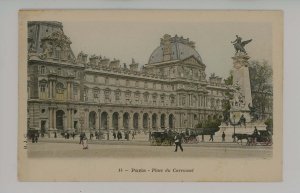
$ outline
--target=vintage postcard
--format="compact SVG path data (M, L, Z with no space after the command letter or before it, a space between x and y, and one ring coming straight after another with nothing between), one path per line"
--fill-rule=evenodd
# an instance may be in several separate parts
M283 13L279 11L245 11L131 10L20 10L19 15L19 118L18 177L20 181L223 181L282 181L282 146L283 34Z

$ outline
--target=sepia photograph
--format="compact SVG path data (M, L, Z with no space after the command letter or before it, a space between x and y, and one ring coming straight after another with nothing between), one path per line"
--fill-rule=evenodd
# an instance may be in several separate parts
M79 10L20 10L19 15L19 121L18 177L22 181L280 181L282 177L282 119L283 17L281 11L226 11L102 10L85 11ZM78 175L72 168L82 172ZM65 168L67 172L60 172Z

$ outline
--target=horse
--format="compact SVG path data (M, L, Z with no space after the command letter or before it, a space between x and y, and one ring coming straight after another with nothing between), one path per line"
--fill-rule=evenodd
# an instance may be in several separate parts
M241 141L241 146L242 144L242 140L245 139L247 140L247 145L249 142L248 136L249 138L248 134L243 134L235 133L237 134L233 134L232 136L233 140L236 136L237 140L236 142L239 144L238 140L239 141Z

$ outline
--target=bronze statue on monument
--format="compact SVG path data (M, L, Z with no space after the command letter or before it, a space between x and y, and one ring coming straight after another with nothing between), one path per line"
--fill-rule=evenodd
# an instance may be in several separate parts
M252 41L252 39L246 40L247 41L242 41L242 38L240 36L236 35L236 40L230 42L234 45L234 46L236 53L236 54L240 52L240 53L244 53L247 54L246 50L245 50L244 46Z

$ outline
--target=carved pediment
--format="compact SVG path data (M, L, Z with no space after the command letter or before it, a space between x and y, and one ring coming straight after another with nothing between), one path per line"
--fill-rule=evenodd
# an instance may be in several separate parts
M68 37L61 31L55 31L50 35L42 39L42 45L43 51L40 55L41 60L42 59L47 59L49 58L58 60L67 61L72 63L76 63L76 59L71 49L70 44L72 43Z
M192 56L186 58L182 60L184 64L199 65L203 65L202 62L192 55Z

